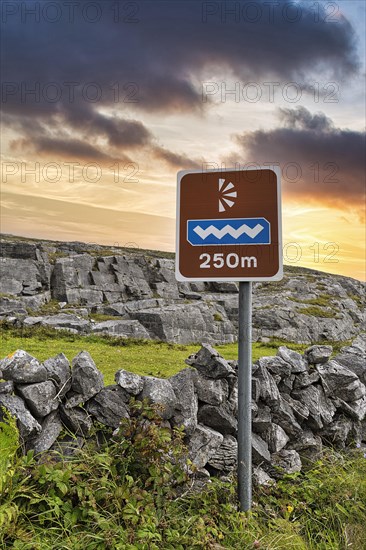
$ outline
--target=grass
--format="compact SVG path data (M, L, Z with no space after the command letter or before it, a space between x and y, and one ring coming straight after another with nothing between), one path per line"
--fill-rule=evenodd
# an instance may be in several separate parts
M358 306L360 309L365 307L365 297L359 296L361 295L357 295L350 293L348 293L348 297L354 301Z
M89 316L90 319L95 321L96 322L102 322L110 320L122 320L122 316L115 316L103 314L95 313L91 313Z
M148 375L166 378L175 374L187 366L184 361L189 355L198 352L200 344L184 345L145 340L131 340L113 337L96 335L83 336L44 327L12 328L3 323L0 327L0 354L1 358L13 352L17 349L23 349L41 361L63 352L70 361L81 351L85 350L90 353L98 368L104 374L104 381L106 385L114 383L114 375L117 370L123 369L143 375ZM253 362L263 356L275 356L279 346L284 345L301 353L307 348L308 344L299 344L276 339L267 343L253 342L252 347L252 354ZM214 346L226 360L236 360L238 356L237 342ZM334 342L323 342L322 344L330 343L336 354L342 346L350 345L350 341Z
M331 300L334 298L330 295L326 294L321 294L315 298L307 300L301 300L296 298L290 297L289 299L292 301L303 304L314 305L324 307L330 306L331 304Z
M113 384L115 371L123 369L143 375L149 375L161 377L169 377L186 367L184 360L190 355L197 352L201 344L181 345L155 341L141 340L130 340L105 336L93 335L85 336L75 335L65 331L59 331L44 327L10 328L3 324L0 333L0 357L4 357L18 349L23 349L41 361L63 352L70 360L82 350L88 351L93 358L99 370L103 373L105 384ZM276 340L267 344L263 343L253 343L252 350L253 362L263 356L276 355L278 346L285 343L281 341ZM214 346L228 360L237 359L238 354L237 343ZM290 343L286 343L291 349L302 351L308 346Z
M274 485L254 488L252 512L247 515L238 511L236 493L237 480L234 475L225 481L215 479L197 491L192 491L184 465L186 458L181 431L170 432L161 426L162 420L152 415L152 408L136 404L133 416L123 421L115 441L97 447L91 438L78 455L68 459L35 461L31 453L24 457L7 455L8 468L0 474L3 490L0 494L0 544L2 549L41 550L67 549L82 550L250 550L254 548L265 550L366 550L366 460L361 449L336 452L326 448L320 459L307 471L285 476ZM9 427L6 438L14 443ZM0 422L0 442L3 433Z
M317 306L308 306L310 307L301 308L297 310L299 314L300 313L310 316L326 318L337 318L338 313L336 313L340 310L331 309L333 310L324 310Z

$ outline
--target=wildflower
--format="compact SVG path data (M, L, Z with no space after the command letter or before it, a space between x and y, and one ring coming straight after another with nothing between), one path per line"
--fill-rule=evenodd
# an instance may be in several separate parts
M292 513L294 509L291 505L287 505L287 506L286 508L288 513L290 514Z

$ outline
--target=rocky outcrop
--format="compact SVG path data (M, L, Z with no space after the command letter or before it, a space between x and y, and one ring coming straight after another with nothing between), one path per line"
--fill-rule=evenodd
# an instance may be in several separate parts
M183 426L192 463L204 474L225 474L235 469L237 462L237 366L235 361L227 362L210 344L205 344L185 361L189 366L168 379L140 375L120 369L115 374L116 385L104 387L102 376L88 352L81 352L72 361L72 367L62 353L41 363L20 349L0 362L1 377L7 381L0 383L0 404L17 419L25 450L32 449L37 453L56 448L67 454L76 451L100 423L112 429L117 429L122 418L130 418L130 399L145 400L155 405L166 427ZM359 337L333 357L331 347L311 346L301 355L281 345L275 357L262 357L253 365L252 438L252 449L255 479L265 483L277 478L284 472L292 473L300 470L319 457L323 444L342 448L348 445L366 446L366 388L363 382L366 371L365 338ZM63 427L74 434L73 448L58 440Z
M0 318L16 325L33 326L39 325L80 334L98 333L125 338L146 338L186 344L204 341L214 344L232 342L237 339L238 289L236 282L209 283L199 282L177 282L174 273L174 259L158 257L157 252L104 247L82 243L52 243L45 241L28 242L16 241L4 236L0 251ZM285 269L283 281L257 283L253 284L253 338L258 341L276 338L303 343L348 340L365 330L365 284L353 279L307 269L290 267ZM109 316L104 320L94 321L93 315ZM326 359L326 350L320 350L320 362ZM309 356L309 360L315 361L319 358Z

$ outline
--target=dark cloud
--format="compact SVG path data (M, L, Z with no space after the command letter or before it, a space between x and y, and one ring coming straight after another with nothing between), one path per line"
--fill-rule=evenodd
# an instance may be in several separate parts
M309 130L317 132L325 132L334 130L334 125L332 120L323 113L319 112L314 114L311 113L305 108L301 106L294 109L290 109L280 108L279 110L280 118L285 125L290 128L295 129Z
M157 146L153 146L153 153L158 160L162 160L172 167L176 169L197 169L202 168L203 162L196 159L192 159L183 154L177 154L165 148Z
M261 130L236 136L235 140L240 145L240 152L227 159L232 164L245 158L247 162L277 164L281 165L283 176L283 187L286 195L313 201L317 201L343 208L348 203L361 209L365 209L365 133L336 128L331 120L322 113L311 114L306 108L280 110L279 114L284 123L283 127L265 131Z
M339 78L357 70L358 64L354 29L347 19L339 15L337 22L329 22L328 12L324 12L320 3L258 0L254 2L201 2L196 0L140 1L125 3L106 0L94 2L100 9L99 19L94 24L87 20L94 16L93 10L85 9L92 3L87 0L78 0L72 18L66 3L60 0L51 3L59 7L60 15L58 22L49 22L56 10L42 11L42 2L15 0L11 3L17 13L7 15L3 24L3 44L8 54L3 61L3 82L28 83L30 88L40 82L40 101L19 101L19 94L8 88L5 109L25 109L28 102L29 109L54 111L59 103L69 104L96 100L99 105L116 103L124 111L132 101L134 108L176 110L202 108L201 91L194 82L202 80L203 72L215 67L214 74L221 74L223 68L240 79L256 79L274 77L283 81L294 80L306 86L309 75L328 73ZM30 12L38 4L40 10L39 23L35 16L23 14L25 4ZM96 83L99 89L85 88L89 83ZM118 4L120 8L119 21L114 21ZM62 96L56 102L52 100L60 91ZM56 83L55 87L43 88L50 83ZM236 13L229 13L234 6Z
M310 89L311 79L318 74L341 78L357 72L358 64L354 28L341 14L336 22L330 22L320 3L258 0L254 2L204 2L189 0L118 2L114 0L66 2L59 0L48 2L14 0L2 3L2 45L6 52L2 59L2 105L7 125L18 130L24 139L35 139L42 151L52 147L60 152L68 149L63 132L70 135L70 152L78 150L85 155L89 143L90 154L124 156L126 151L155 147L153 134L138 120L128 117L131 112L160 110L164 113L203 110L210 102L203 103L201 85L208 75L231 75L243 81L274 78L281 81L297 81L303 90ZM156 149L155 154L173 166L179 166L185 158L169 151ZM308 124L301 113L293 120L283 112L288 125L300 128L302 124ZM102 152L95 142L100 137L113 152ZM319 119L311 123L326 125L328 121ZM229 13L233 6L236 13Z

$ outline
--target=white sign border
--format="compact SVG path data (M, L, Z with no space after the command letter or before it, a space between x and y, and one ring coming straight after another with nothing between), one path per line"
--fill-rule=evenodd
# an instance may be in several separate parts
M281 171L279 166L259 166L244 169L240 168L233 168L202 170L182 170L177 173L177 188L176 211L176 246L175 269L175 276L178 282L209 282L213 281L222 282L249 282L272 281L277 281L283 279L283 259L282 236L282 211L281 188ZM277 185L277 205L278 227L278 241L279 263L279 268L276 274L271 277L243 277L239 278L214 276L210 277L186 277L180 273L179 269L180 217L180 199L181 181L185 175L189 174L204 173L221 173L237 171L237 172L252 171L255 170L269 170L275 173Z

